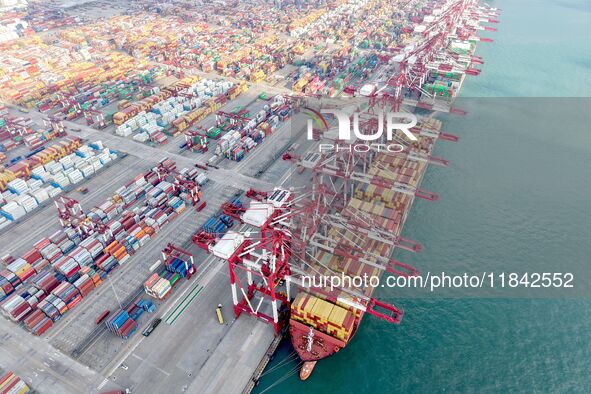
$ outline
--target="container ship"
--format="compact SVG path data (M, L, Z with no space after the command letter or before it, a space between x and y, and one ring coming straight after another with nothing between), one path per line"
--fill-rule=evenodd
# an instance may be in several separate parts
M387 239L381 240L368 236L358 236L359 227L349 228L336 224L323 233L325 240L314 243L318 250L311 260L317 262L302 270L311 277L341 275L352 277L380 278L386 268L380 256L390 256L394 248L388 240L399 242L395 246L416 251L420 250L420 245L401 237L402 228L416 196L379 186L375 183L403 182L414 190L418 189L428 164L405 155L397 156L378 154L373 160L368 172L376 182L358 184L348 202L339 213L344 218L364 217L362 221L370 225L359 224L374 232L388 234ZM375 287L369 286L365 288L343 288L336 290L313 288L300 290L291 305L289 328L291 340L294 348L304 362L300 374L302 381L309 377L317 361L336 353L352 339L360 325ZM418 139L410 148L414 154L431 155L436 139L432 134L417 135ZM434 133L439 133L442 123L435 119L423 120L421 127ZM397 267L388 267L388 271L406 275L417 273L409 266L397 261ZM399 324L403 314L401 310L395 310L390 320ZM435 195L430 195L429 199L436 199ZM338 245L337 251L332 245Z
M429 164L446 164L444 160L432 156L437 139L458 140L454 137L441 132L442 121L425 116L413 130L417 140L411 143L404 141L407 149L399 154L382 153L368 154L362 162L362 176L337 179L343 183L344 197L340 199L341 204L331 204L328 210L346 221L330 225L322 231L323 241L313 243L315 253L307 257L310 262L302 265L302 274L314 277L333 276L381 278L385 270L392 274L413 275L418 273L400 262L398 266L387 265L384 258L392 255L396 247L417 251L421 246L401 237L401 231L416 196L435 200L437 195L421 193L419 186ZM425 79L419 90L409 86L403 87L399 103L411 111L415 108L463 114L451 106L467 75L478 75L480 71L472 66L483 62L474 53L477 41L492 41L479 38L472 34L476 30L495 30L481 27L480 23L497 22L498 9L477 6L475 1L452 1L423 19L435 23L441 21L441 29L445 29L441 41L435 42L438 34L432 34L433 40L423 34L429 27L421 25L415 27L416 42L403 50L396 60L401 70L398 75L403 74L409 58L426 59ZM317 362L338 352L350 342L359 328L365 314L369 312L398 324L403 316L402 310L382 304L372 298L374 287L342 289L335 291L320 287L301 288L291 304L289 330L293 347L303 362L299 376L303 381L310 376ZM327 156L316 154L315 158L310 155L299 163L306 167L319 174L323 173L320 163ZM384 89L360 89L372 92L388 89L396 90L398 85L387 83ZM359 235L360 229L387 236L372 237L367 234ZM389 310L388 315L375 311L378 305ZM340 165L336 164L325 174L334 175ZM397 131L394 140L403 141L405 136ZM357 170L349 168L342 173Z
M303 362L299 377L304 380L310 376L317 362L343 349L355 335L366 313L396 324L401 322L403 310L373 298L374 286L339 287L335 290L322 286L305 286L301 280L306 277L382 278L384 272L395 275L411 276L419 274L415 269L390 257L396 248L419 252L420 245L401 236L403 226L416 197L434 201L438 196L418 188L429 164L446 165L446 161L433 156L436 140L441 139L455 141L456 137L442 132L442 122L426 114L436 111L463 114L452 106L467 76L480 74L474 66L483 62L474 52L477 42L492 41L475 35L478 30L493 30L480 24L496 22L497 9L479 6L477 0L443 0L411 1L400 5L385 1L368 2L352 0L348 7L331 9L315 28L321 34L327 28L323 19L333 19L339 28L344 23L378 24L388 14L397 22L406 11L411 24L401 25L397 46L381 47L365 60L368 52L357 52L349 58L336 56L350 79L337 78L329 93L318 94L319 79L304 76L293 84L290 94L278 94L262 113L261 119L250 119L243 130L271 115L283 122L299 111L302 103L308 110L312 101L333 100L345 111L356 111L359 128L362 134L380 127L378 113L412 112L416 107L417 123L400 130L395 129L369 140L380 145L395 143L403 147L403 151L337 152L310 151L300 158L285 150L282 157L312 171L312 189L303 186L301 190L277 188L270 192L251 189L245 193L252 201L246 207L238 197L222 204L221 213L217 213L192 236L192 243L228 263L234 315L249 314L273 326L277 335L287 323L294 348ZM332 138L336 131L324 121L324 131L308 130L314 140L351 145L354 141ZM373 22L361 18L352 23L351 12L364 11ZM222 113L233 120L244 118L243 109L237 108L235 113ZM239 149L226 157L236 161L243 159ZM230 230L235 220L245 225L236 231ZM222 137L217 147L229 146L235 146ZM294 299L290 293L291 283L299 287ZM207 137L216 138L217 131L207 130ZM346 22L341 23L340 12L348 15ZM324 195L322 203L314 200L317 194ZM352 96L360 100L340 100Z

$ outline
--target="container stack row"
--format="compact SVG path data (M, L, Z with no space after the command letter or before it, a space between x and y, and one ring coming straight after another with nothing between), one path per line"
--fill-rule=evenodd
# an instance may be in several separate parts
M248 2L239 6L245 11L227 14L218 23L214 21L219 10L206 3L192 11L182 8L172 11L168 17L147 12L135 12L131 15L111 17L105 21L90 24L68 31L76 33L61 36L79 45L108 49L120 48L138 58L172 65L179 68L201 70L208 72L217 71L222 75L240 78L248 78L255 83L285 65L293 54L294 43L279 34L269 34L267 23L255 21L248 25L248 34L243 33L249 18L274 20L274 24L278 25L281 17L289 18L282 10ZM297 17L296 9L292 7L294 14L290 17ZM232 40L219 39L223 36L232 38ZM277 26L278 29L285 30L286 26ZM236 18L233 24L227 18ZM265 17L272 13L270 18Z
M6 190L0 192L0 228L5 227L29 214L42 204L60 194L67 187L81 182L102 169L104 165L117 158L117 152L103 147L101 141L86 145L81 145L73 152L57 160L51 160L26 172L24 176L16 178L6 183Z
M19 40L12 41L10 46L2 50L0 54L0 68L4 71L6 76L3 80L0 96L4 101L31 108L36 107L43 111L54 107L61 108L64 98L74 98L71 93L87 91L89 86L100 86L105 81L118 81L123 79L123 74L132 79L137 74L144 73L154 67L141 63L130 56L113 50L100 52L93 47L76 45L64 41L57 45L43 43L40 36L36 35ZM21 77L27 74L27 78Z
M266 106L247 122L243 126L236 129L231 129L218 140L215 153L220 156L236 161L241 161L247 153L254 149L264 138L272 133L280 124L289 118L291 111L290 105L286 103L282 96L277 96L271 104Z
M135 332L138 326L138 322L143 313L146 312L155 313L156 307L150 300L138 299L133 302L125 309L120 309L114 312L105 322L105 324L112 333L122 338L127 339Z
M8 182L18 178L28 181L32 176L32 170L36 168L52 161L57 161L65 156L74 152L80 147L82 143L80 139L75 138L73 139L65 139L57 143L43 149L24 159L21 159L5 167L0 175L0 191L6 190Z
M172 289L178 282L179 277L177 273L175 277L166 278L171 272L165 271L161 274L155 273L151 275L148 279L144 284L144 289L147 294L156 299L161 300L166 298L170 293Z
M148 174L138 177L118 191L123 192L139 188L144 192L130 204L126 204L123 198L112 198L90 211L88 217L103 224L105 232L85 236L72 229L61 230L35 244L33 248L18 258L7 256L3 258L8 267L0 272L0 301L4 300L1 311L14 321L24 321L24 326L39 336L95 289L114 268L125 264L136 251L159 232L161 228L184 211L190 195L176 188L169 182L161 179L153 170ZM175 263L166 279L174 285L185 272ZM174 162L164 160L161 164L162 168L171 169L177 168ZM198 175L192 170L184 169L180 172L188 177ZM149 200L149 196L154 196L154 200Z
M346 342L351 336L354 330L355 324L355 317L352 312L333 303L324 300L306 292L299 292L292 305L291 312L291 318L313 327L341 340Z
M29 148L30 153L28 155L34 154L50 141L54 139L65 135L65 129L60 123L52 123L48 125L37 125L29 118L11 116L4 105L0 103L0 152L7 152L23 145ZM17 157L10 162L16 161Z
M193 262L189 259L178 257L170 257L165 262L165 270L161 273L154 273L144 282L144 289L147 294L156 299L161 300L166 298L170 294L172 290L179 282L181 278L188 278L196 271Z
M225 214L220 214L222 215L217 215L213 216L206 221L202 227L204 231L210 234L221 237L234 223L233 219Z
M25 394L30 392L30 388L20 377L16 375L12 372L9 372L0 377L0 394Z
M120 337L126 339L130 337L134 333L138 326L136 320L132 318L126 310L118 310L111 315L105 322L106 326L111 332Z
M224 82L225 85L219 87L213 86L206 88L205 93L202 98L202 104L181 117L177 118L172 124L176 134L176 132L191 132L187 130L190 126L199 122L209 115L217 111L229 100L233 100L240 95L248 90L248 86L244 81L237 84L232 84L228 82ZM215 95L210 90L215 89Z
M221 80L216 81L205 79L198 80L195 76L196 81L186 88L175 92L173 96L152 104L126 120L117 127L116 134L123 136L129 136L133 134L133 139L140 142L154 142L160 144L167 142L166 133L174 136L185 129L180 124L186 124L188 115L205 106L210 107L208 101L215 97L224 96L233 87L233 83ZM115 115L118 123L135 112L133 108L140 108L130 106L131 110L125 110ZM191 120L197 117L192 116Z
M149 90L147 96L133 103L128 100L122 100L117 104L118 112L114 113L113 118L113 123L118 126L120 126L136 116L139 112L149 112L155 105L176 95L177 92L190 86L198 82L200 78L195 76L189 76L181 79L173 83L162 88L158 87L154 87Z

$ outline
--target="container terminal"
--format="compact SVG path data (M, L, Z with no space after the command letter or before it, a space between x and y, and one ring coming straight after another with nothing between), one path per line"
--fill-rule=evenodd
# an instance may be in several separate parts
M373 298L373 287L306 285L305 279L332 275L357 276L416 275L420 270L392 257L396 248L420 253L421 243L403 237L403 226L416 197L435 202L438 194L419 188L428 165L447 166L447 160L432 155L437 140L459 141L436 116L438 112L465 115L454 103L467 77L478 76L483 59L474 54L477 44L493 40L480 34L494 31L501 11L474 0L195 1L0 1L0 311L2 392L78 393L131 392L251 392L279 340L287 335L301 362L292 373L311 380L316 363L339 351L351 341L364 318L382 320L381 324L404 324L402 307ZM383 132L385 112L417 120L412 125ZM359 127L344 140L337 119L325 111L341 111ZM375 146L401 146L401 150L362 149L370 139Z

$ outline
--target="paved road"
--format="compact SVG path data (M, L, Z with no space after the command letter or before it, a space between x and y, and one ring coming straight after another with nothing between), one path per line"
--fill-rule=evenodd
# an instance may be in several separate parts
M94 129L88 126L68 121L63 121L67 129L77 128L81 130L76 136L94 141L99 139L107 146L132 154L142 159L149 160L150 162L159 160L168 157L176 162L179 168L186 167L191 169L197 161L193 158L189 158L173 152L164 152L158 147L154 147L123 137ZM218 169L211 168L208 172L208 177L215 181L227 183L230 178L232 186L244 190L254 187L263 190L270 190L273 185L258 179L242 175L236 171L222 168ZM31 110L27 116L31 118L40 124L45 115L37 111Z
M0 318L0 339L1 343L0 364L4 370L9 370L13 371L29 384L32 388L44 393L91 393L103 379L100 374L63 354L57 351L43 339L31 335L7 320ZM108 385L104 385L105 389L114 389L119 387L110 382Z
M176 289L174 296L160 307L160 313L177 304L198 285L204 287L171 324L162 323L156 335L146 339L138 333L128 342L104 332L94 340L89 348L80 355L79 361L102 373L92 372L92 379L83 382L84 388L72 388L72 392L93 392L104 391L112 387L134 387L133 391L158 388L159 392L183 391L200 392L236 392L242 390L274 336L270 327L245 316L235 322L229 307L231 303L226 263L209 259L195 247L191 251L196 254L201 276ZM292 163L276 160L276 150L292 142L289 125L283 125L265 143L239 163L226 161L222 164L233 168L207 171L213 181L202 190L209 206L200 213L189 210L169 224L125 265L110 277L110 283L105 283L88 297L49 333L46 341L21 332L28 339L43 342L47 350L73 361L54 349L53 345L68 354L95 330L94 318L105 309L114 309L117 305L117 298L123 299L133 294L149 274L149 268L159 257L161 248L169 241L181 245L187 242L196 229L237 189L257 188L270 191L274 185L288 182L293 167ZM105 144L133 154L123 164L129 164L130 170L119 164L104 174L110 181L98 177L90 194L81 198L82 205L88 208L107 197L119 186L154 164L159 158L167 156L176 161L180 168L193 164L195 160L176 154L164 153L160 150L120 137L72 124L82 129L81 137L102 140ZM14 247L20 252L43 236L48 236L58 220L46 221L51 208L47 208L34 215L31 221L22 226L23 235ZM218 324L211 306L220 303L228 306L224 311L228 322L223 327ZM52 392L52 373L38 370L39 379L43 379L43 392ZM239 172L252 173L262 167L267 168L262 181ZM20 345L25 352L34 352L34 344L24 340ZM7 329L20 329L10 322L2 320ZM123 360L130 368L126 371L118 368ZM140 321L143 328L153 316L149 316ZM39 228L27 234L32 222ZM11 349L7 354L18 354L18 348ZM9 240L0 236L0 244ZM239 365L241 373L236 373L235 365ZM234 379L225 379L230 374L235 374Z
M83 209L89 209L105 201L112 196L115 189L126 182L132 180L138 173L147 171L156 161L151 162L129 155L97 173L94 177L80 184L88 188L89 192L85 196L73 190L64 194L78 200L81 204ZM0 248L6 253L17 255L30 249L33 243L38 241L42 238L50 235L61 228L57 214L57 210L53 202L49 202L45 207L39 208L30 215L25 216L20 222L12 225L0 232Z
M157 314L165 319L174 309L185 307L184 311L170 325L164 320L149 338L135 336L117 358L103 371L106 376L114 377L116 382L135 391L179 392L200 393L237 393L244 388L274 337L272 328L246 315L235 320L231 308L232 304L227 263L213 257L203 258L204 253L192 248L191 252L195 251L196 261L203 262L203 266L198 268L201 274L179 289L174 301L166 304ZM295 176L301 184L305 175L294 174L291 163L278 160L265 171L265 178L277 185L289 185ZM221 303L224 307L225 325L221 326L216 319L214 308ZM200 286L204 287L187 306L185 298ZM297 142L302 144L301 151L309 147L301 135ZM129 370L119 368L120 364L125 364ZM240 230L244 231L246 226L241 226Z

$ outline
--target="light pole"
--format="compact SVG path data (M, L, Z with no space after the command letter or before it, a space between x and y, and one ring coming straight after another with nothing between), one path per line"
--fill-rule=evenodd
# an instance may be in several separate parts
M108 281L112 289L116 299L119 305L120 309L123 309L123 307L115 289L112 282L110 277L108 275L107 277Z

